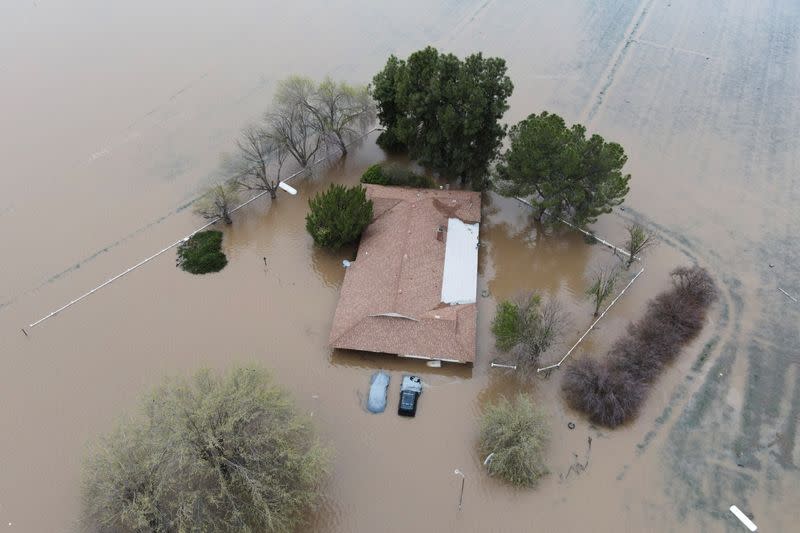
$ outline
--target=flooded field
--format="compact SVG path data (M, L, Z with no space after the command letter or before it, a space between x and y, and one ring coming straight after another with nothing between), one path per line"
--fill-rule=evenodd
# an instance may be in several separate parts
M416 531L742 531L742 526L727 510L733 503L751 515L762 531L790 531L800 519L797 490L800 485L800 305L777 290L800 296L800 250L793 229L800 220L800 144L795 133L800 122L800 6L790 0L717 2L680 0L549 2L409 2L385 6L370 2L300 5L240 0L224 3L139 1L112 6L98 0L36 1L0 5L0 154L3 165L0 194L0 457L0 527L14 532L73 531L79 508L79 473L87 442L105 431L165 374L190 374L203 365L218 369L253 360L267 366L292 393L336 453L323 504L308 521L311 532L406 531L410 520ZM314 249L303 225L309 196L332 182L355 183L365 167L386 157L369 136L343 160L294 181L300 195L258 200L236 214L233 226L224 229L229 265L219 274L195 278L175 268L173 252L167 253L23 335L23 327L193 230L200 222L186 207L213 177L239 128L267 109L275 82L292 73L367 82L391 53L403 55L428 44L462 55L477 50L507 58L514 89L508 123L546 108L624 145L632 189L623 211L602 217L593 230L620 243L626 222L636 219L658 230L660 245L645 258L646 271L573 356L599 357L653 295L666 287L671 268L696 261L710 270L723 293L703 332L659 381L636 423L616 431L598 430L566 408L559 396L559 371L527 387L551 419L550 474L536 491L516 491L485 476L477 452L477 418L488 401L521 388L513 376L488 366L496 355L488 330L497 300L532 289L561 298L572 317L567 336L545 359L555 362L591 322L591 306L583 295L591 268L614 259L609 250L572 231L539 229L519 202L486 193L481 231L478 357L474 367L429 368L420 362L334 351L326 345L348 249L336 255ZM416 419L368 415L362 407L369 377L378 367L392 371L390 399L396 402L401 372L418 372L428 384ZM463 511L458 512L459 468L466 476Z

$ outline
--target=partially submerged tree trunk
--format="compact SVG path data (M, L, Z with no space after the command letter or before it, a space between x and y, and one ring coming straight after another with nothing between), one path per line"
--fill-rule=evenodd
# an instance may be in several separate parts
M604 267L598 270L594 274L592 280L592 285L588 288L586 292L594 300L594 311L593 316L596 317L599 315L601 306L613 295L615 285L619 275L617 268Z
M281 82L276 93L273 109L266 114L270 137L293 157L301 167L306 167L311 159L317 152L320 147L322 140L319 130L318 118L312 110L309 103L315 90L313 82L308 79L295 76Z
M638 256L642 254L647 249L653 246L656 242L654 236L650 233L641 225L635 223L627 226L629 238L626 244L626 250L629 255L624 267L628 270Z
M275 140L269 131L263 127L249 126L242 131L241 138L237 141L238 153L227 158L225 162L227 171L231 178L241 189L255 191L268 191L271 199L276 199L278 186L281 181L281 171L288 153L284 146Z
M238 189L235 183L231 182L223 182L211 186L197 202L194 209L195 213L209 220L219 219L223 220L226 224L232 224L231 212L235 207L239 197Z

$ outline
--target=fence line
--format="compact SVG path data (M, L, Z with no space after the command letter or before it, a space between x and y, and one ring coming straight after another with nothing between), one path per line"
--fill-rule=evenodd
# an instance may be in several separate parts
M593 330L596 325L603 317L606 313L619 299L645 270L644 266L629 282L600 315L590 326L562 358L558 363L541 368L537 368L537 373L538 373L560 367L562 363L563 363L586 336Z
M644 266L641 269L620 292L566 353L559 362L542 368L537 368L537 373L554 369L559 368L575 349L594 328L607 312L619 299L644 271ZM596 240L607 247L613 250L615 254L619 252L631 258L630 253L608 241L605 240L590 232L583 229L557 216L557 220L578 231ZM536 207L521 197L514 197L519 202L532 208ZM633 259L641 263L641 258L633 255ZM492 366L498 366L493 363Z
M204 230L217 223L221 219L217 217L184 237L167 246L154 254L146 258L71 301L34 322L28 325L29 329L34 327L63 311L147 263L173 248L186 241L199 232ZM299 170L281 181L286 182L306 172L320 163L329 159L332 154L329 154L320 159L316 159L313 163L306 167ZM237 206L230 211L231 214L246 206L269 192L266 190L257 194L248 200ZM378 127L374 127L356 139L346 145L349 146L363 139L372 133L383 128ZM23 333L27 334L23 328Z
M798 299L791 295L783 289L779 287L777 289L789 298L796 303L798 303Z
M557 216L557 220L582 233L593 238L602 244L612 249L616 253L618 252L630 257L630 253L623 249L601 238L596 235L565 220ZM529 202L519 197L513 197L520 202L532 208L536 207ZM634 260L641 262L640 257L634 255Z

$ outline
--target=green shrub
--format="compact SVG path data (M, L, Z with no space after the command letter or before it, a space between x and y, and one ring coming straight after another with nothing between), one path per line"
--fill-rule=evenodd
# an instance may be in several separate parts
M434 180L427 176L418 174L397 163L390 163L386 164L375 164L369 167L366 172L362 175L361 182L365 183L388 186L395 186L419 188L435 188L436 184Z
M408 179L406 180L405 185L410 187L417 188L436 188L436 184L433 179L427 176L413 173L409 173Z
M340 185L332 185L328 190L317 194L309 202L310 211L306 217L306 227L317 245L335 249L358 240L364 230L372 219L373 207L372 201L367 199L365 189L359 185L351 188Z
M361 178L360 183L382 185L389 185L389 178L383 171L382 164L373 164L365 171Z
M534 293L526 293L498 304L496 315L492 322L491 330L495 338L496 347L503 352L508 352L516 367L516 376L527 379L535 376L541 354L545 352L559 339L568 320L568 316L563 311L559 302L552 298L543 301L541 297Z
M493 455L488 463L489 475L496 476L517 486L532 487L536 485L539 479L548 473L544 460L544 451L549 439L549 429L542 413L535 408L531 399L526 394L519 394L513 403L504 397L487 408L481 419L480 442L480 450L482 457Z
M392 131L384 130L378 137L376 143L383 149L390 153L397 154L408 152L408 147L401 141L397 137Z
M227 259L221 248L223 235L221 231L210 230L197 233L179 245L177 250L178 258L177 265L185 271L195 274L203 274L219 271L227 265Z
M497 348L503 351L508 351L515 346L519 339L520 335L520 313L519 308L514 302L506 300L498 304L496 315L492 323L491 329L494 336Z

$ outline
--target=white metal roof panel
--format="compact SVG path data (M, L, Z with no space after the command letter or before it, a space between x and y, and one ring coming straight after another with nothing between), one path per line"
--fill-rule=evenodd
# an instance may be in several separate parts
M479 223L467 224L456 218L450 218L448 222L441 296L441 301L451 305L472 303L476 302L477 286L478 248Z

